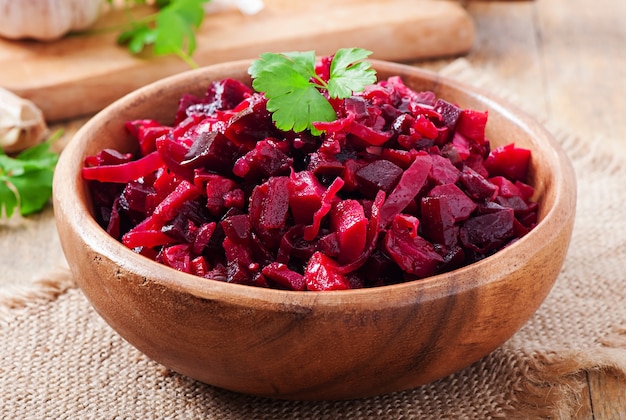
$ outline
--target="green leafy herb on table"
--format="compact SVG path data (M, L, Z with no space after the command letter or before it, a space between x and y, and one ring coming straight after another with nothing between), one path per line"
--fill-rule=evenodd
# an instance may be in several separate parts
M59 130L48 141L24 150L14 157L8 156L0 148L0 215L9 219L18 208L20 215L24 216L41 211L52 195L52 182L54 171L58 158L58 154L50 150L51 143L62 134Z
M211 0L155 0L155 6L159 9L156 13L137 19L133 19L130 9L133 5L149 3L145 0L125 0L124 4L129 21L125 28L118 38L118 43L126 45L131 53L140 54L147 46L152 45L154 55L165 55L174 54L178 56L194 68L198 66L191 58L196 48L196 40L195 33L202 23L205 15L203 4ZM112 5L116 0L107 0Z
M337 50L331 61L329 79L325 80L316 73L316 52L264 53L250 65L249 72L253 79L253 88L268 98L267 108L272 114L273 120L278 128L285 131L292 130L298 132L308 129L316 135L320 131L313 127L313 123L321 121L327 122L334 121L338 116L323 92L327 93L328 97L343 99L349 97L355 92L361 91L368 85L376 82L376 73L369 63L362 61L372 53L360 48L344 48Z

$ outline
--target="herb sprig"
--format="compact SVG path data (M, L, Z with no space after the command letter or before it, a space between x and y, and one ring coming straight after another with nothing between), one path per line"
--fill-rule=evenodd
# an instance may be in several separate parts
M272 114L272 120L280 130L300 132L308 129L314 134L321 133L313 126L314 122L330 122L338 118L335 111L324 93L330 98L344 99L362 90L368 85L376 82L376 73L369 63L364 61L372 52L361 48L342 48L335 53L330 64L330 75L327 81L316 73L316 56L314 51L261 54L259 59L253 61L248 71L253 79L252 86L256 91L264 93L268 99L267 108Z
M125 0L124 5L128 19L128 23L124 25L123 30L118 38L118 43L126 46L131 53L138 54L145 50L147 46L152 46L152 50L155 55L165 55L174 54L178 56L192 67L197 68L197 64L193 61L192 57L197 45L195 34L203 22L205 15L203 4L211 0L157 0L153 3L159 10L155 13L136 20L129 11L134 5L147 4L148 0ZM115 0L106 0L112 6Z
M52 195L52 182L54 171L58 158L58 154L50 150L51 144L62 135L62 131L57 131L45 142L24 150L14 157L8 156L0 148L0 216L10 218L19 209L20 215L24 216L41 211Z

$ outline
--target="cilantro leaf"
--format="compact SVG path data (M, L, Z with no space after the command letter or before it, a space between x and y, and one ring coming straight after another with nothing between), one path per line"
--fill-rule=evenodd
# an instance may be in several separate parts
M154 55L163 55L174 54L180 57L193 67L199 67L191 58L197 46L195 31L199 29L205 17L205 12L203 4L211 0L162 0L155 2L160 11L135 21L131 19L128 29L122 32L117 39L118 44L127 46L131 53L138 54L144 51L148 46L152 46ZM127 0L124 5L128 9L134 4L145 4L146 0Z
M374 69L370 68L370 64L359 60L366 59L372 52L357 48L339 49L331 62L330 71L330 78L328 82L328 90L331 97L336 98L346 98L352 95L354 92L362 90L364 86L372 84L376 82L376 73Z
M62 133L58 132L47 141L24 151L14 157L10 157L0 150L0 214L10 218L18 208L21 215L25 216L41 210L51 197L52 193L52 181L55 167L59 156L50 149L50 144Z
M376 74L369 64L360 60L367 58L372 52L359 48L339 49L331 60L330 77L327 83L316 74L316 57L314 51L261 54L259 59L252 62L248 70L253 80L252 85L255 90L264 94L268 100L267 108L272 114L272 120L280 130L300 132L309 129L314 135L321 132L314 128L312 123L322 121L327 122L334 121L338 116L323 92L326 91L329 97L344 99L356 92L363 90L365 86L376 82Z

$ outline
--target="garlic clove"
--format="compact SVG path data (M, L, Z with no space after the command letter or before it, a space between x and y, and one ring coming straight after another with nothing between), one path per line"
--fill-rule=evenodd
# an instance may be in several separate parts
M104 0L0 0L0 37L11 39L33 39L43 41L52 41L60 38L69 32L84 29L94 24L102 12Z
M0 88L0 147L7 153L16 153L40 143L44 141L48 133L48 128L41 110L32 102L22 98L3 88Z

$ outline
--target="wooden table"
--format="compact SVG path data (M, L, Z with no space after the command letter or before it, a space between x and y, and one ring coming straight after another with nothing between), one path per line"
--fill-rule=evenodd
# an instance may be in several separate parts
M536 0L532 1L472 1L465 4L477 25L477 36L474 48L466 57L474 68L492 77L527 103L533 103L539 111L581 136L598 139L626 159L626 124L624 120L626 113L626 2L613 0ZM9 287L30 282L63 260L54 225L52 209L48 207L44 212L27 220L0 226L0 248L14 251L0 253L0 287ZM587 385L577 418L584 419L626 418L626 382L606 372L580 372ZM74 120L61 125L67 130L59 148L85 120ZM452 58L420 62L415 64L436 70L451 62ZM33 263L29 258L37 254L37 262Z

